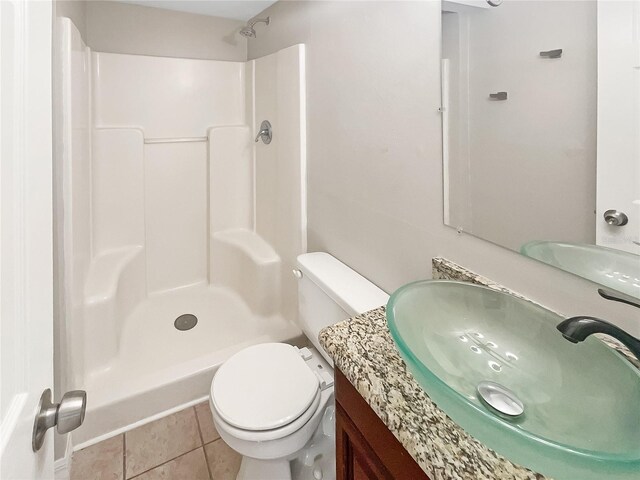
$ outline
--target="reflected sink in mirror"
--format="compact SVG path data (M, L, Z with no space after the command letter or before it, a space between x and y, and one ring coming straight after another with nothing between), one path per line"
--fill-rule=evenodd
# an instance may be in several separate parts
M513 462L559 480L638 479L640 474L640 372L618 353L592 336L578 346L566 341L555 327L564 318L535 304L508 294L472 284L452 281L433 280L413 283L400 288L390 298L387 308L387 319L392 336L409 369L426 393L450 418L478 440ZM479 398L478 386L484 382L495 383L523 404L524 414L512 417L501 414Z
M520 253L550 265L580 276L633 297L640 299L640 256L623 251L589 244L545 241L534 241L521 246Z

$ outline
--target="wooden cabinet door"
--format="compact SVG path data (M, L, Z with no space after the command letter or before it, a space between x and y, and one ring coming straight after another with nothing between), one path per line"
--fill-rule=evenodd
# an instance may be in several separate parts
M336 436L337 480L392 480L393 477L369 445L366 440L341 407L337 404L336 413Z
M335 384L336 388L336 464L337 480L429 480L425 473L394 436L341 372L336 370Z

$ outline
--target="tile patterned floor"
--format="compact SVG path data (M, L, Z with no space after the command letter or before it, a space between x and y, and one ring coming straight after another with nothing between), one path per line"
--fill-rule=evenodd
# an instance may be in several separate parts
M142 426L138 428L73 453L71 468L71 480L165 480L178 479L201 480L235 480L240 464L241 456L227 446L220 438L213 423L208 403L202 403Z

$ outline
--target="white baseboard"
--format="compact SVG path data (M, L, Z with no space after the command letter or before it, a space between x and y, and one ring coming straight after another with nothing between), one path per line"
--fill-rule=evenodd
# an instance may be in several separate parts
M71 464L73 446L71 440L71 435L67 435L66 441L66 445L64 457L54 461L54 476L55 480L70 480Z

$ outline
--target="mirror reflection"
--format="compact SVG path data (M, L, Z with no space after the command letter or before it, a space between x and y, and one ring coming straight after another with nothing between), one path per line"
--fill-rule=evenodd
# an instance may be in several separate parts
M442 3L442 98L444 190L444 220L446 224L640 299L640 39L637 32L640 25L639 2L506 0L498 2L460 0Z

